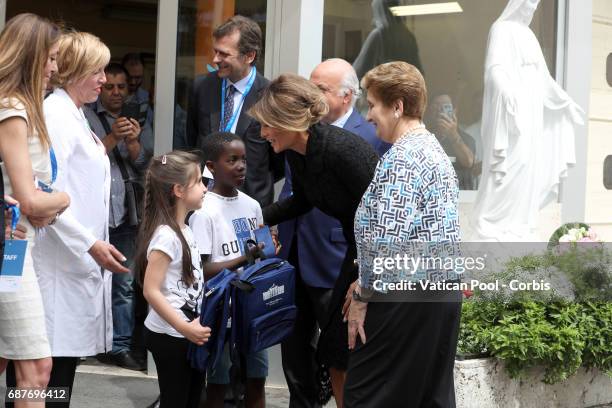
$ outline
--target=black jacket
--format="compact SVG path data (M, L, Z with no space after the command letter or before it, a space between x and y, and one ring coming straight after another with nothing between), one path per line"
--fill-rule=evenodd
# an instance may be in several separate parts
M272 225L303 215L315 207L330 216L338 219L342 226L344 235L348 244L347 251L334 291L330 311L334 312L346 292L349 284L357 278L357 271L353 262L356 255L354 231L354 215L363 195L372 180L378 160L377 152L362 138L341 128L331 125L316 124L310 128L306 154L302 155L291 150L285 153L292 175L293 193L290 197L263 208L264 223Z
M341 128L331 125L316 124L309 129L309 137L305 156L293 151L287 151L286 156L292 175L293 193L290 197L263 208L263 216L266 224L274 225L306 213L315 207L328 215L338 219L342 225L348 242L354 242L353 226L355 212L366 189L372 180L378 160L377 152L360 137Z
M244 102L238 120L235 133L240 136L245 144L247 159L247 170L245 183L243 187L244 192L259 202L262 207L272 202L273 198L273 182L272 163L273 153L269 145L260 135L260 124L246 113L258 100L263 89L268 85L269 81L258 73L257 73L254 83ZM187 142L189 147L201 149L204 138L208 135L219 130L221 105L221 91L222 81L215 72L205 76L196 78L190 99L187 115Z

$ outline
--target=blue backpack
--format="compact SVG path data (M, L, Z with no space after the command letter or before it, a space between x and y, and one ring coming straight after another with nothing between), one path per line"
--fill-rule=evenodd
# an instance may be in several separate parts
M237 274L225 269L218 274L206 282L201 306L200 323L211 328L211 336L207 342L200 346L190 342L188 352L188 358L191 363L191 366L201 372L205 372L208 366L214 366L217 362L218 358L222 355L224 345L226 340L227 324L230 313L230 300L233 287L229 283L236 278Z
M254 353L280 343L292 333L297 311L295 304L295 268L285 260L278 258L270 258L257 263L247 268L230 284L235 287L232 298L232 335L233 347L243 355Z
M200 317L201 324L211 328L211 336L208 342L201 346L190 343L188 357L192 367L202 372L215 365L222 354L227 335L227 325L230 315L230 302L232 319L231 340L231 347L233 359L239 358L234 351L243 356L279 344L292 333L297 310L294 303L295 291L295 268L286 261L279 258L270 258L249 266L239 275L226 269L206 282Z

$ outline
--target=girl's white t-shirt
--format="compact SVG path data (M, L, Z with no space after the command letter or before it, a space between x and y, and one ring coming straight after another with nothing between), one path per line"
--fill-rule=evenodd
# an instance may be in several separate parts
M167 225L161 225L155 231L147 250L147 258L153 250L161 251L169 257L171 261L167 270L165 280L162 284L161 291L178 315L186 321L190 321L181 309L187 309L192 312L200 313L201 303L204 286L204 277L200 255L191 230L187 225L181 230L190 249L194 280L193 284L187 285L182 278L182 244L175 232ZM184 337L160 316L151 306L144 325L150 330L157 333L167 334L176 337Z

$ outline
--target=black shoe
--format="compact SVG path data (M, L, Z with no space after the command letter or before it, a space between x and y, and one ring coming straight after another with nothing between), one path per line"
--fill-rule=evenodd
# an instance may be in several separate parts
M150 405L147 406L147 408L159 408L160 406L160 397L158 396L156 400Z
M147 353L146 349L135 348L130 351L133 357L140 363L146 366L147 362Z
M144 364L133 356L131 352L127 351L123 351L116 354L110 354L110 359L112 363L120 367L132 370L142 371L146 370L146 364Z

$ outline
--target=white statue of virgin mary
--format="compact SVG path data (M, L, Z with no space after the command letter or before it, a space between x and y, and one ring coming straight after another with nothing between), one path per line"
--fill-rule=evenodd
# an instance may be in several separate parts
M483 150L482 175L473 213L472 222L476 232L475 240L505 241L539 241L536 232L539 210L558 196L560 178L566 177L568 166L575 163L574 139L575 127L583 124L583 111L554 80L549 72L537 39L529 26L540 0L510 0L503 12L490 29L485 68L482 126Z

